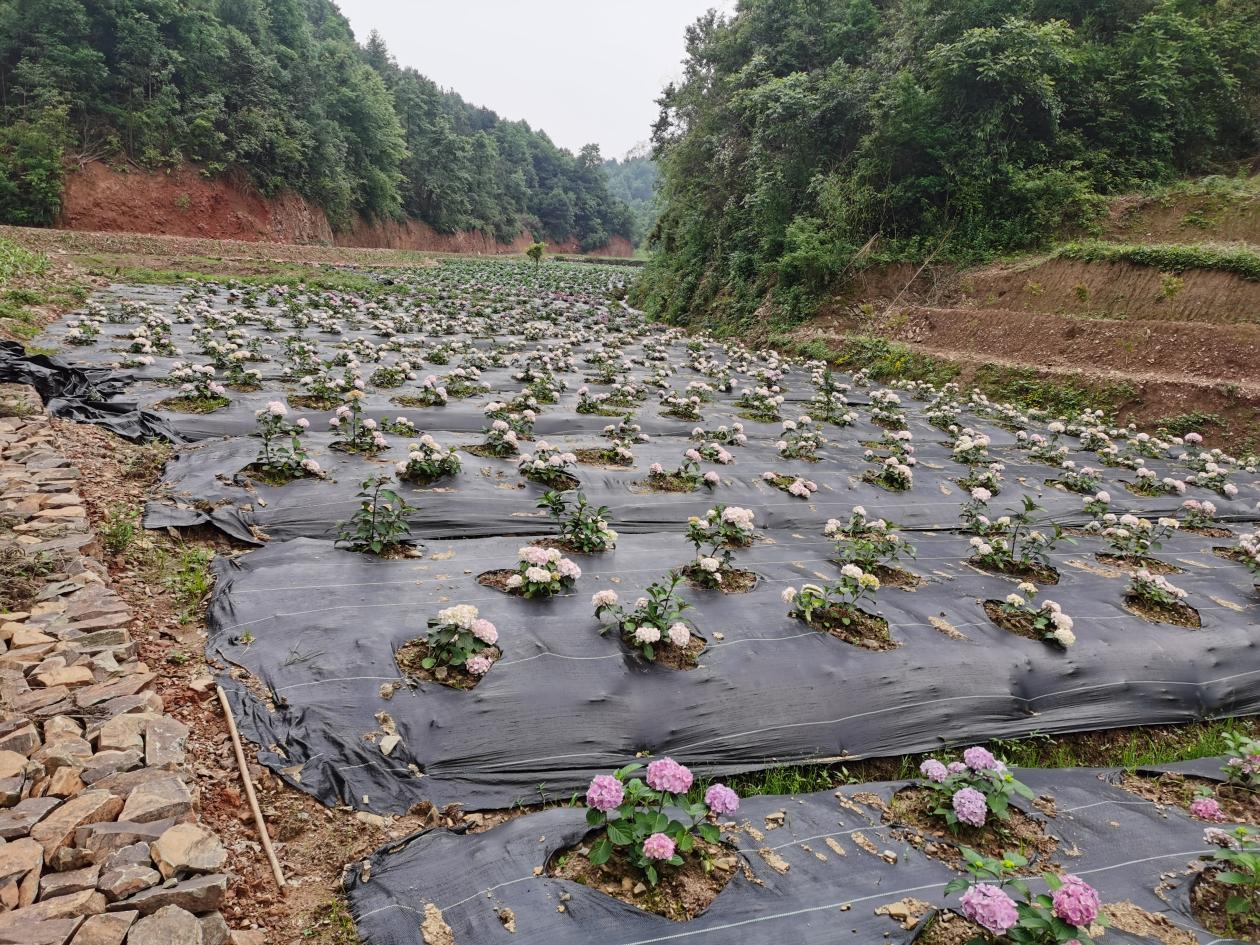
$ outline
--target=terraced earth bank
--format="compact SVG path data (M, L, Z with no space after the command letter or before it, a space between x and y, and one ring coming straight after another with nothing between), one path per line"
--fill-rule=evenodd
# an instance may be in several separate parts
M565 848L586 844L591 822L568 805L593 779L636 759L674 758L705 780L799 763L902 755L1000 738L1249 715L1257 712L1257 457L1204 448L1195 430L1155 437L1096 414L1028 412L958 388L831 371L827 364L648 324L618 301L629 274L615 267L457 261L422 269L371 270L360 292L221 283L108 287L38 338L58 359L0 353L6 379L34 382L54 411L131 435L161 435L176 445L144 516L147 527L217 535L237 549L217 559L206 652L260 761L292 787L370 817L450 807L493 812L392 843L352 871L349 898L365 942L660 941L684 935L725 942L912 939L926 932L952 870L930 852L955 840L918 834L889 813L903 783L866 785L835 794L749 798L737 819L719 818L730 881L703 915L681 924L549 872ZM1210 941L1188 900L1206 854L1201 825L1114 788L1119 772L1021 773L1042 800L1015 803L1059 844L1050 864L1094 878L1110 903L1129 902L1147 919L1107 933L1115 941ZM462 621L470 604L482 621L477 656L440 674L408 657L433 621ZM579 571L553 594L526 597L489 577L552 546ZM368 509L403 522L373 555L347 532L377 476L399 497ZM604 550L574 547L540 501L565 490L567 528L580 492ZM674 572L673 612L655 637L635 633ZM688 533L751 520L751 526L693 542Z

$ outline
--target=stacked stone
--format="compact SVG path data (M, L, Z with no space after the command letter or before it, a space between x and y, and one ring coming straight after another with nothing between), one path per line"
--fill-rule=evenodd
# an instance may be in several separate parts
M215 835L197 822L198 795L184 754L188 728L164 713L162 698L152 689L156 676L140 659L128 629L132 613L110 587L107 570L92 557L95 542L76 485L79 474L56 450L53 431L33 389L0 384L0 552L13 557L14 547L51 570L24 612L0 612L0 943L39 945L224 945L232 937L218 909L227 889L226 850Z

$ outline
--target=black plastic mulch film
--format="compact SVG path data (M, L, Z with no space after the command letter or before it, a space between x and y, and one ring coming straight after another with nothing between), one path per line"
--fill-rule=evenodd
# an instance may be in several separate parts
M1233 539L1178 532L1159 553L1203 619L1200 631L1145 621L1123 605L1126 575L1096 560L1105 542L1081 535L1054 551L1059 585L1042 589L1076 620L1077 643L1066 651L1010 634L987 619L981 602L1006 596L1015 582L972 568L957 513L965 495L944 434L923 419L924 403L902 392L918 461L913 490L894 494L864 481L865 451L883 433L869 418L866 386L849 392L860 421L844 429L828 425L820 463L784 460L773 446L781 427L739 418L734 394L718 394L697 424L661 416L654 391L633 413L651 440L636 446L634 468L577 467L582 491L596 505L607 505L621 538L612 553L574 556L585 572L572 595L525 601L477 584L481 571L515 566L517 547L551 530L535 504L543 489L519 477L513 463L461 453L462 473L426 489L403 485L421 558L387 561L334 548L331 538L355 507L359 480L400 460L411 437L389 436L391 448L370 462L330 449L326 411L292 411L312 422L303 442L333 478L268 488L239 475L257 454L253 412L297 388L281 375L280 334L264 332L264 386L205 416L154 412L172 357L114 372L129 324L109 322L97 343L73 351L83 368L0 348L0 379L32 381L60 415L107 425L126 436L188 440L166 469L167 490L145 512L149 527L210 524L260 549L218 562L207 655L237 669L221 676L247 737L265 748L259 757L282 777L323 800L381 812L403 812L420 800L484 809L566 798L637 753L669 754L708 776L786 763L902 754L980 740L1249 714L1260 710L1260 657L1254 641L1260 602L1248 570L1216 553L1256 523L1260 481L1235 469L1233 500L1202 488L1154 499L1130 493L1131 469L1100 468L1115 512L1173 515L1187 496L1213 501ZM415 942L417 888L460 925L456 942L497 941L505 933L487 903L501 895L519 915L516 941L674 941L683 928L595 894L576 896L566 921L556 922L553 880L530 880L541 853L582 834L580 811L550 810L473 837L433 831L378 859L374 879L354 890L355 909L371 943ZM698 941L757 942L781 938L780 917L792 942L907 941L911 934L832 906L909 886L924 900L945 883L944 868L909 851L893 865L870 859L858 871L808 858L785 881L759 866L766 887L731 886L688 931L731 929ZM697 631L708 642L697 669L681 672L646 664L598 627L589 601L594 591L612 587L626 600L692 556L684 525L719 502L753 509L760 539L735 558L759 580L746 595L686 589ZM838 570L822 525L858 506L895 524L918 551L904 567L922 580L916 589L882 588L876 605L899 648L874 653L812 631L786 614L783 588L836 577ZM557 336L576 330L584 337L558 405L541 407L535 437L568 449L608 445L599 432L616 418L575 413L584 355L634 319L590 295L513 297L519 317L487 316L495 338L476 338L478 348L514 341L521 352L554 348ZM1132 881L1130 898L1153 909L1147 875L1168 865L1109 864L1105 858L1194 854L1200 830L1173 817L1150 830L1154 809L1121 805L1090 772L1036 775L1069 807L1101 792L1116 812L1105 821L1073 813L1070 828L1108 835L1108 844L1083 844L1088 866ZM402 679L393 656L440 608L470 602L499 627L503 659L468 693ZM1084 525L1081 497L1047 483L1062 473L1016 449L1013 430L967 407L959 422L991 435L991 456L1007 466L995 514L1036 499L1042 524ZM519 394L518 364L482 372L493 392L427 410L400 408L389 401L406 390L367 390L363 406L376 419L406 416L445 447L480 443L486 402ZM693 428L743 422L750 445L727 447L735 458L713 490L657 494L642 485L649 463L677 467ZM109 309L137 298L162 313L237 307L222 291L115 287L97 299ZM864 824L823 794L791 800L793 838ZM785 420L805 412L814 387L799 363L783 376ZM819 491L803 501L764 482L766 470L813 479ZM684 339L670 346L674 390L705 376L690 368ZM560 314L551 337L525 343L503 330ZM462 314L448 295L411 303L413 313ZM381 713L387 713L402 742L383 756ZM338 335L306 330L326 358L336 350ZM754 821L777 800L753 797L740 812ZM1145 460L1161 476L1187 472L1170 458ZM193 352L189 320L173 325L175 343ZM343 335L382 343L388 336L357 326ZM1069 458L1099 468L1098 455L1074 447ZM661 364L639 360L633 374L639 383ZM1123 848L1115 844L1112 819L1125 823ZM54 327L40 343L63 342L65 327ZM724 361L721 346L708 343L704 354ZM459 363L419 369L441 375ZM737 371L734 391L751 383Z
M958 909L959 896L942 896L945 885L958 874L910 842L905 827L886 819L874 799L885 804L907 782L883 782L803 795L745 797L736 816L724 820L723 840L736 851L740 868L704 913L682 924L647 912L583 885L546 875L546 865L553 854L581 842L588 831L583 808L562 806L522 816L478 834L431 828L388 846L351 868L347 890L358 927L370 945L417 945L422 921L436 908L457 943L533 945L653 945L660 942L681 945L832 945L913 942L937 909ZM1204 841L1204 824L1173 808L1160 807L1114 785L1123 772L1107 769L1020 770L1015 774L1040 796L1053 798L1053 816L1021 804L1058 843L1057 851L1032 861L1030 868L1075 874L1096 888L1112 920L1135 931L1112 927L1096 940L1107 943L1161 942L1137 933L1146 912L1167 921L1166 932L1193 934L1202 945L1231 941L1204 930L1193 918L1189 899L1203 857L1215 849ZM907 899L932 906L913 927L878 910ZM1219 778L1219 761L1176 767L1210 779ZM503 916L510 916L514 931L505 928Z

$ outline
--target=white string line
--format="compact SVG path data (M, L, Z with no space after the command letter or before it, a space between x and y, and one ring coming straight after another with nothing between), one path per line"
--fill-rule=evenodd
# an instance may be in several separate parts
M881 899L892 901L913 892L941 888L940 881L917 886L898 889L816 906L765 915L702 929L692 929L653 938L624 943L624 945L644 945L707 934L772 920L786 918ZM1087 870L1077 871L1075 875L1082 876L1093 875L1129 866L1166 859L1206 855L1214 851L1201 849L1143 857ZM546 881L549 877L531 874L488 887L470 896L440 908L443 914L504 887L534 879ZM391 903L360 915L361 920L391 909L402 909L421 915L420 911L401 903Z
M427 567L420 576L402 580L359 582L321 583L313 585L288 585L265 587L233 587L233 594L253 594L311 590L327 590L362 587L423 585L425 581L458 583L470 575L464 573L443 577L432 575ZM443 566L458 569L465 565L479 566L505 560L504 556L493 554L473 554L434 560L432 555L409 562L419 572L418 565ZM942 561L958 563L958 575L971 577L978 571L984 576L1013 579L1006 575L985 572L980 568L969 565L968 560L956 554L928 555L915 554L905 563L904 571L918 563ZM1165 553L1165 557L1175 557L1180 560L1202 558L1211 566L1204 567L1194 564L1196 571L1184 572L1192 575L1199 571L1232 570L1232 563L1226 563L1210 549L1201 548ZM745 562L751 568L773 566L839 565L835 557L793 557L785 559L761 559ZM430 545L468 541L497 541L555 539L560 536L549 534L523 534L518 536L506 535L486 538L429 540ZM1070 566L1072 561L1091 554L1087 549L1050 551L1046 557ZM615 566L615 575L630 574L658 574L660 568L630 568ZM602 578L606 572L613 572L614 568L600 569L589 567L583 573ZM652 532L631 536L636 537L662 537L672 533ZM938 535L943 542L951 538L962 539L963 535ZM934 571L925 575L916 575L928 579L942 576ZM774 583L775 579L759 575L766 581ZM766 543L743 548L753 547L768 548ZM1094 554L1110 554L1105 549ZM573 593L561 596L579 596ZM807 536L806 541L815 540Z
M292 612L280 611L239 623L221 627L220 632L225 633L244 627L251 627L280 619L366 609L413 608L419 603L415 601L395 601L379 603L368 603L359 601L342 605L326 606L309 610ZM1239 605L1243 610L1236 610L1213 603L1209 604L1204 603L1196 608L1200 611L1227 611L1231 614L1240 614L1253 609L1260 609L1260 604ZM1129 614L1105 614L1088 618L1089 623L1099 623L1122 620L1126 621L1134 619ZM504 595L498 594L473 597L460 597L460 603L484 604L488 602L499 602ZM915 621L900 623L889 623L890 628L905 629L933 626L929 623ZM954 625L965 627L982 627L987 625L978 620ZM788 580L773 580L766 578L765 583L772 586L787 585Z
M676 753L691 751L706 744L788 729L822 726L831 726L857 719L950 702L1013 700L1030 705L1035 702L1073 693L1135 685L1201 687L1238 678L1260 674L1260 669L1199 682L1167 680L1123 680L1089 686L1066 688L1031 697L1022 697L1005 691L984 695L971 694L949 697L941 697L865 711L833 719L789 723L727 734L675 746L669 750ZM506 771L544 762L566 762L574 759L603 757L603 753L592 751L539 756L485 767L489 770ZM801 764L809 762L809 758L783 760L783 764Z

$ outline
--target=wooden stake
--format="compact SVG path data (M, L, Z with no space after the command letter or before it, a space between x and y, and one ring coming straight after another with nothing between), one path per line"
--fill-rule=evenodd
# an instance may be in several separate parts
M276 882L282 893L287 895L287 884L272 845L268 830L262 815L248 769L240 737L235 722L233 713L224 690L220 686L216 686L217 694L225 715L237 762L249 806L253 815L263 848L271 867Z

